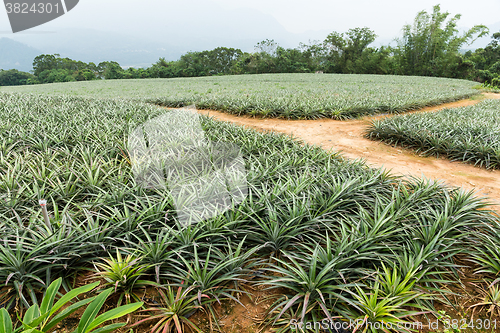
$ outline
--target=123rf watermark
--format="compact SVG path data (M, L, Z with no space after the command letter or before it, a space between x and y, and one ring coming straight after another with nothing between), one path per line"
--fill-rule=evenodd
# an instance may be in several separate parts
M79 0L3 0L13 33L23 31L41 25L57 18L65 14L74 8L78 4Z
M461 330L471 329L484 330L495 330L500 327L500 323L496 320L482 319L449 319L424 322L387 322L383 321L371 322L360 319L356 320L342 321L330 321L328 318L318 322L302 322L294 319L290 321L290 327L292 331L301 332L305 330L329 330L333 332L351 331L355 329L368 328L368 331L373 330L389 331L394 330L420 331L426 328L432 331Z

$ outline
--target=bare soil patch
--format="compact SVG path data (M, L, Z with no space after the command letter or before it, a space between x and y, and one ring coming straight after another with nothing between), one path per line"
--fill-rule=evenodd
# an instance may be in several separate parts
M488 196L492 205L500 205L500 170L488 170L460 162L453 162L445 158L428 157L422 156L414 151L371 140L364 137L366 128L373 119L379 119L393 115L382 115L367 117L357 120L340 121L331 119L311 120L291 120L258 118L247 116L237 116L213 110L199 110L198 112L221 121L226 121L264 131L273 131L287 134L302 140L306 143L320 146L324 149L338 151L348 158L365 160L369 166L382 167L391 170L393 174L409 177L423 177L444 182L449 185L462 187L466 190L475 190L479 196ZM473 105L484 99L500 99L500 94L488 93L483 93L481 98L475 98L424 108L414 112L433 112L447 108L452 108ZM493 208L498 210L498 206Z

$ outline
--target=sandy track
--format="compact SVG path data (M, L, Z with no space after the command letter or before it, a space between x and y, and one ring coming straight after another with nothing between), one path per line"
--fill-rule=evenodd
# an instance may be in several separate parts
M364 138L364 133L371 120L379 117L366 117L360 120L342 121L328 119L316 120L291 120L254 118L247 116L237 116L211 110L199 110L199 113L213 117L218 120L231 122L236 124L253 128L258 130L280 132L297 137L310 144L318 145L328 150L340 151L343 156L354 159L363 159L370 165L374 167L384 167L391 170L395 175L425 177L431 179L441 180L450 185L463 187L468 190L474 188L479 195L488 196L492 204L500 204L500 170L488 170L459 162L452 162L444 158L426 157L420 156L413 151ZM448 108L472 105L480 101L470 99L422 109L416 112L430 112ZM484 93L484 98L491 98L500 99L500 94ZM498 211L500 206L494 207Z

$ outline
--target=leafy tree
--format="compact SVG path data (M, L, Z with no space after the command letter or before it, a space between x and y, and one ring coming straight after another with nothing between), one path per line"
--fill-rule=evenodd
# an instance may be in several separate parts
M147 76L151 78L169 78L182 76L180 74L181 69L178 62L176 61L169 62L164 59L166 58L160 58L158 62L154 64L146 70L147 72Z
M77 80L75 81L88 81L97 79L95 74L96 73L88 69L81 69L83 70L78 70L74 72L72 76Z
M496 72L496 67L492 67L500 61L500 31L492 35L493 40L484 48L478 48L473 52L469 51L465 54L466 58L475 63L475 69L482 70L488 70Z
M395 70L395 64L393 56L393 49L387 46L383 46L377 49L375 48L366 48L361 54L361 56L356 59L351 67L351 73L364 74L393 74Z
M23 85L36 83L36 79L35 76L29 73L16 70L17 69L7 70L0 70L0 86L8 86Z
M403 38L398 40L398 46L396 54L396 58L399 64L398 73L405 75L438 76L454 77L453 71L464 66L468 67L468 63L462 64L459 50L465 45L469 45L476 39L483 36L488 33L488 28L482 25L477 25L460 35L457 27L457 23L461 16L459 13L447 21L447 19L450 14L447 12L442 13L439 5L434 6L432 15L424 11L418 13L414 21L413 25L405 25L403 29Z
M267 54L271 56L271 57L276 56L276 53L279 46L279 44L272 39L266 39L256 44L254 47L257 52Z
M46 70L41 73L38 77L38 80L42 83L67 82L76 81L78 80L71 74L73 74L70 70L64 69L53 69L51 70Z
M117 62L111 61L107 61L105 62L101 62L97 67L98 71L98 75L102 78L109 79L122 79L125 75L125 73L123 69Z
M327 72L340 73L363 73L360 59L367 56L365 53L376 53L377 49L368 49L367 46L375 41L376 35L371 29L365 27L351 29L344 33L333 32L329 34L323 43L326 53L326 60L325 69Z
M500 61L498 61L495 63L488 69L491 73L496 73L494 74L500 75Z
M313 71L314 67L308 58L308 54L302 52L298 49L285 49L281 47L278 47L276 53L275 65L276 67L275 71L279 73L304 73Z
M309 41L309 44L300 43L298 48L302 53L302 57L303 61L307 63L307 67L312 71L324 70L326 62L326 55L327 53L322 43L318 41Z
M57 54L51 55L43 54L36 57L35 58L33 62L33 71L34 75L38 77L43 72L47 70L59 69L60 60L59 62L60 56L61 55Z
M73 60L69 58L61 58L59 54L49 55L43 54L36 57L33 62L33 72L39 82L44 83L78 81L91 80L96 79L97 66L93 63L87 63L80 61Z
M219 47L209 51L202 52L202 56L206 59L209 70L210 75L228 74L232 74L231 68L243 53L240 49L229 48L223 47Z
M174 67L178 67L181 75L190 77L199 76L216 75L233 74L232 68L243 54L242 50L231 48L219 47L209 51L193 52L189 52L181 56L180 60L177 62L177 66L172 66L164 61L156 64L166 68Z
M189 52L183 55L182 55L179 61L179 65L181 69L182 76L192 77L201 76L207 76L209 73L209 69L208 64L204 61L203 57L202 52Z

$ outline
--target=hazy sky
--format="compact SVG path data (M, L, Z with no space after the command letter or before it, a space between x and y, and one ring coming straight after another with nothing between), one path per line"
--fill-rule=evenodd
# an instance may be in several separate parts
M6 37L34 48L36 52L52 54L57 53L77 60L97 62L108 60L118 61L122 66L148 66L162 56L172 61L189 51L209 50L220 46L237 48L252 53L256 44L265 39L274 39L282 47L291 48L310 41L322 41L333 31L344 32L351 28L368 27L379 36L373 46L388 45L401 35L401 29L406 24L411 24L419 11L432 12L433 6L440 3L442 12L446 11L453 15L462 14L458 27L465 30L480 23L489 26L496 31L500 31L500 0L484 0L475 2L470 0L422 0L418 1L388 0L328 1L320 0L122 0L80 0L78 5L65 15L41 26L16 34L12 34L5 9L0 6L0 38ZM488 36L465 48L485 47L492 39Z
M292 32L304 32L308 30L317 30L321 29L334 30L346 30L351 27L366 26L372 28L380 35L386 37L397 33L405 23L410 23L418 12L422 10L431 11L434 5L440 4L443 11L447 11L453 14L463 14L460 23L466 26L472 26L478 24L492 24L500 21L500 0L483 0L476 2L468 0L424 0L416 1L394 0L371 0L337 1L311 0L306 1L298 0L254 0L250 1L236 0L213 0L227 8L247 7L257 9L274 17L288 30Z
M148 21L147 15L134 16L135 12L142 13L151 12L156 19L156 13L163 13L164 21L176 20L180 17L186 18L186 29L189 29L189 18L192 12L222 9L229 10L240 10L251 9L272 16L287 30L294 33L303 33L310 30L344 31L350 28L366 26L372 28L381 38L392 38L397 36L405 23L411 23L417 12L424 9L430 11L435 4L440 3L442 10L455 14L462 13L461 26L469 27L475 24L492 24L500 21L500 0L484 0L476 2L468 0L422 0L418 1L388 0L327 1L323 0L209 0L188 0L189 6L185 6L186 0L173 1L166 0L81 0L78 6L65 16L30 32L60 29L62 27L73 27L117 30L129 28L135 24L141 26L141 30L147 31L148 26L154 27L158 22ZM0 10L0 30L3 36L10 28L5 10ZM224 22L211 22L211 18L194 14L194 19L203 19L207 25L214 24L222 25ZM258 25L259 21L253 23Z

